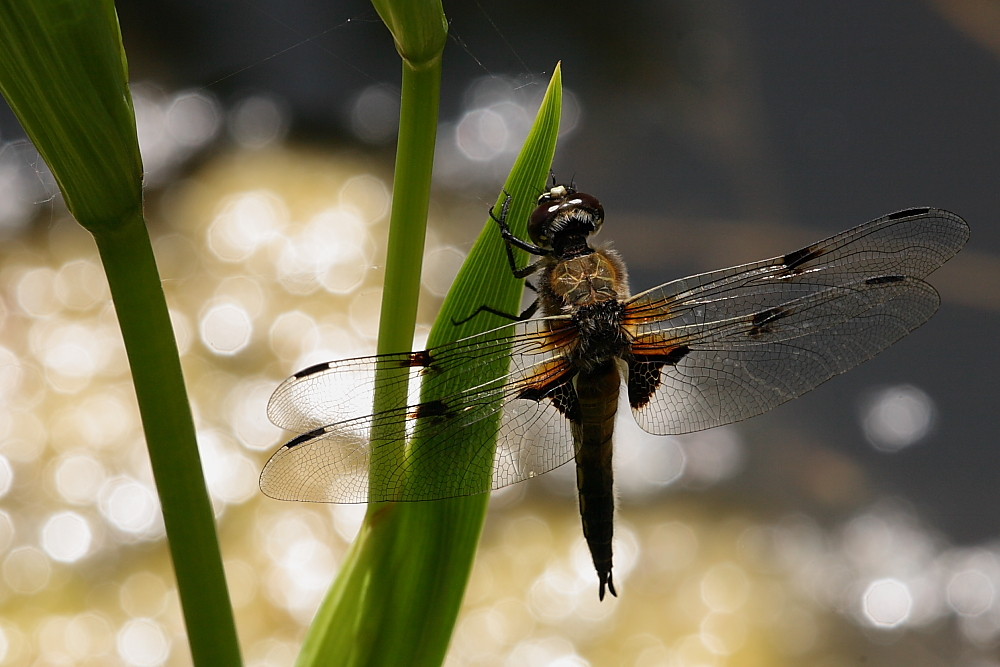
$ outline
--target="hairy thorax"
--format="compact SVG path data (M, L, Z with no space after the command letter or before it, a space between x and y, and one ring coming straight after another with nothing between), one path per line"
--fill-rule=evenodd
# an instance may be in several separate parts
M571 313L577 308L611 300L623 300L629 297L627 273L623 262L615 250L601 249L587 254L560 260L544 270L539 288L546 316Z

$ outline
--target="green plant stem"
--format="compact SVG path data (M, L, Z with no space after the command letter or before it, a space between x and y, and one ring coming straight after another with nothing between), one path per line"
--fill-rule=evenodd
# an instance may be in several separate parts
M441 62L439 58L417 67L404 58L401 91L401 108L385 278L378 344L379 354L411 350L420 288L420 281L440 98ZM375 576L370 579L365 591L365 599L369 605L364 616L365 637L378 638L365 662L370 665L371 655L383 655L387 646L412 647L414 643L407 638L396 641L386 635L400 625L393 617L394 609L412 599L403 588L414 582L414 577L386 577L384 573L400 571L398 540L405 533L396 522L405 521L413 508L383 503L374 503L369 506L365 522L371 526L370 540ZM377 395L374 402L376 413L404 397ZM404 456L405 434L400 429L395 440L398 444L396 460ZM370 473L371 484L378 485L383 474L374 466ZM394 660L383 664L396 664Z
M142 212L142 170L131 97L127 82L127 64L112 0L42 0L30 2L0 2L0 89L56 178L71 214L94 235L106 272L130 365L173 562L194 664L227 667L240 664L239 649L208 495L206 490L174 336Z
M193 659L196 665L217 666L239 665L241 660L209 497L206 489L174 336L145 224L139 211L113 228L94 234L108 279L131 368L152 467L160 499Z
M405 351L411 349L420 289L420 275L429 202L440 93L441 61L437 58L416 66L404 60L402 78L400 124L393 189L393 197L378 345L379 353ZM383 633L396 622L391 617L399 612L401 603L398 586L405 577L391 577L396 550L395 544L399 531L388 518L399 515L400 506L382 503L370 505L362 530L303 647L300 664L325 664L334 655L341 665L417 664L391 650L401 645L387 642ZM386 408L396 397L376 392L375 412ZM371 484L379 484L380 470L370 470ZM399 456L403 455L403 436L399 433Z
M420 280L429 202L440 93L441 63L439 59L418 68L404 60L401 91L400 127L397 147L385 275L381 308L378 347L378 353L405 352L411 349L420 292ZM376 379L375 412L379 413L393 406L406 397L389 395L381 390L380 381L407 369L379 369L380 376ZM387 434L378 439L399 442L397 455L388 459L402 457L405 434L397 427L394 438ZM386 476L374 465L370 475L371 484L376 486ZM372 497L381 497L381 493L372 493ZM377 427L386 431L386 424Z
M420 287L420 276L428 210L439 104L441 67L439 62L433 66L416 69L404 62L402 79L400 129L393 187L393 204L391 212L381 317L381 322L392 322L392 326L379 327L378 353L409 351L415 326Z

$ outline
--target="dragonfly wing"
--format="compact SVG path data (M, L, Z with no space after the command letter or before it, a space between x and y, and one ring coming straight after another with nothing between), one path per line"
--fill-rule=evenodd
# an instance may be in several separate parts
M927 320L935 311L940 300L933 288L920 280L953 256L968 239L968 226L959 216L936 209L913 209L884 217L784 256L675 281L633 297L627 304L625 326L633 337L633 358L629 363L629 398L637 421L645 430L658 434L674 434L704 429L752 417L800 395L877 354Z
M565 331L557 335L550 332L551 318L522 322L422 352L364 358L318 365L297 374L278 387L267 411L277 425L305 432L280 448L264 467L260 481L263 492L275 498L325 502L408 501L447 498L487 492L545 472L573 459L572 439L566 417L568 402L573 400L570 368L562 352L569 341ZM356 408L357 397L363 395L370 411L375 369L381 363L401 369L391 384L398 389L409 380L406 406L351 418L367 410ZM374 484L368 475L371 470L379 471ZM399 446L399 434L405 435L406 446Z
M701 274L674 281L633 296L628 303L629 316L632 322L657 321L661 327L703 323L742 315L779 305L793 298L822 290L826 287L854 283L881 276L902 276L924 278L961 250L969 237L969 226L960 216L940 209L920 208L893 213L782 256Z

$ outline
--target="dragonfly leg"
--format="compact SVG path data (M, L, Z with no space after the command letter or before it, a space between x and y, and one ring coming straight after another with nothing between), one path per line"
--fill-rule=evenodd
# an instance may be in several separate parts
M527 320L534 316L539 306L536 299L521 313L517 315L496 309L486 305L481 305L470 315L460 320L452 319L453 325L458 325L466 323L481 313L489 313L515 322ZM527 286L534 290L534 286L526 282Z
M513 251L515 247L537 256L544 257L551 255L552 251L520 239L511 230L507 221L513 196L505 192L506 196L499 217L495 213L494 209L490 208L490 217L498 224L505 246L508 261L513 275L518 278L524 278L538 270L542 260L534 262L524 267L518 268Z

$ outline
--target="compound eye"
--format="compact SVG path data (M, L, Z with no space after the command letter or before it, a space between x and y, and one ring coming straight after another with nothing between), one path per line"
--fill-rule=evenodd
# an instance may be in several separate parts
M551 246L551 226L554 218L560 210L560 204L550 200L545 202L540 201L540 203L531 214L528 224L528 230L529 236L534 243L540 247L547 248Z
M597 198L591 195L584 193L576 193L573 198L573 203L577 206L589 212L594 217L594 231L598 231L603 223L604 215L604 211L603 207Z

